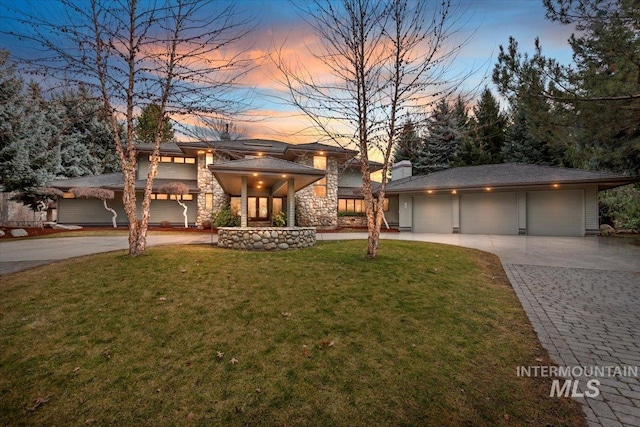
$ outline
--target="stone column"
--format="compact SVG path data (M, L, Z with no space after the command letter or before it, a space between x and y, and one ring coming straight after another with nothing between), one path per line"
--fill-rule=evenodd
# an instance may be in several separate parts
M287 199L288 208L287 209L287 227L295 227L295 191L294 178L288 178Z
M241 180L241 227L248 227L248 216L247 207L248 203L247 198L248 198L247 193L247 177L242 175Z

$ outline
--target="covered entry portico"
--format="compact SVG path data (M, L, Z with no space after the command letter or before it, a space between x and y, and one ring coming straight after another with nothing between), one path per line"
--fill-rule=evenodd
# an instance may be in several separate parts
M286 200L286 203L282 203L282 209L286 207L287 221L287 227L295 227L295 193L304 188L325 177L326 171L284 160L270 157L248 157L243 159L212 164L207 166L225 192L231 196L240 196L240 209L241 227L248 227L250 218L269 220L274 210L274 200Z

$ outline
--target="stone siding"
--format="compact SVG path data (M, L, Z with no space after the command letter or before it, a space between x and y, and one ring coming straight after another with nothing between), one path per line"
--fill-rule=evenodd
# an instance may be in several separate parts
M326 197L316 197L314 194L313 184L301 190L296 193L296 219L299 226L313 226L327 228L336 228L338 225L337 215L338 193L338 160L335 158L327 157L327 193ZM295 162L313 167L313 156L301 156Z
M197 157L198 172L197 173L197 182L200 192L197 197L198 207L198 213L196 221L196 226L201 227L203 222L210 220L212 212L216 212L229 202L229 195L226 194L206 165L206 154L199 154ZM213 209L209 211L206 207L206 193L213 193ZM214 153L214 163L230 160L228 157Z
M269 227L263 228L241 227L220 227L218 230L218 247L222 248L252 250L282 250L307 247L315 245L316 240L316 231L314 227Z
M338 216L338 227L367 227L367 220L366 216Z

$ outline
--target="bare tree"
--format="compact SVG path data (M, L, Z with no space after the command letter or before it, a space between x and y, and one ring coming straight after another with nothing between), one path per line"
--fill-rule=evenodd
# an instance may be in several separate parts
M112 222L113 228L117 228L117 212L113 209L108 206L107 201L114 199L115 195L114 191L112 190L94 187L74 187L69 190L70 193L74 194L75 197L80 198L88 198L102 200L103 202L104 208L112 214Z
M137 151L135 137L135 114L143 107L153 103L159 107L159 115L210 114L234 115L247 108L242 99L233 96L239 78L251 68L252 62L243 59L243 49L233 50L252 31L251 22L234 3L221 4L212 0L178 0L141 3L137 0L91 0L88 5L79 5L75 0L58 0L66 15L38 13L20 15L19 21L31 30L20 34L2 31L17 36L21 40L38 43L49 55L41 55L27 62L31 71L59 79L66 84L82 84L98 92L114 131L115 145L124 176L123 203L129 222L129 254L133 256L145 253L153 182L157 174L160 146L164 129L162 121L158 121L139 216L136 200ZM125 139L120 132L123 125L125 130Z
M190 132L190 134L200 141L238 140L248 138L248 129L232 121L221 118L201 117L198 125L194 126Z
M320 46L310 48L309 53L326 67L331 78L320 76L316 71L300 65L296 68L289 65L282 54L275 58L276 64L281 71L292 102L309 117L324 137L344 147L355 146L359 152L368 230L367 256L374 259L377 255L387 179L390 168L392 150L399 137L403 123L410 117L423 117L432 104L453 93L468 74L451 74L451 63L467 40L452 41L460 23L460 11L452 7L450 1L436 2L404 0L344 0L337 2L314 0L308 7L300 6L301 12L318 37ZM382 181L376 195L373 190L369 160L371 156L382 157Z
M185 228L188 228L188 219L187 215L188 205L182 202L181 196L189 193L189 189L187 185L181 182L176 181L164 184L157 190L161 193L172 195L176 196L176 200L183 209L184 225Z

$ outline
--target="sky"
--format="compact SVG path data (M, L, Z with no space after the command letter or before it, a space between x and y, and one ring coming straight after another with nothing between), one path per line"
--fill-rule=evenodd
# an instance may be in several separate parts
M244 129L249 137L280 140L293 143L312 142L316 138L307 131L310 123L298 110L287 102L287 94L278 82L281 77L271 61L265 57L277 47L284 47L285 58L302 63L315 70L321 70L321 65L316 63L308 50L316 41L312 32L289 0L238 0L238 6L247 10L256 17L256 29L240 48L247 50L260 66L256 68L244 77L243 83L254 88L251 97L253 107L252 114L257 120L236 124ZM507 46L509 37L513 36L519 43L521 51L532 53L535 37L540 38L544 54L555 58L565 64L571 62L571 50L567 41L572 32L571 28L546 20L542 0L458 0L456 5L465 12L458 16L460 31L456 36L458 41L467 40L453 64L460 73L475 71L464 83L465 90L473 92L482 89L485 85L493 89L490 76L497 59L500 45ZM51 7L51 0L11 0L10 5L19 9L46 8ZM0 48L6 48L16 56L20 56L24 47L0 35ZM6 27L11 24L0 16L0 26ZM0 0L0 6L7 4L7 0ZM440 0L419 0L435 2Z

